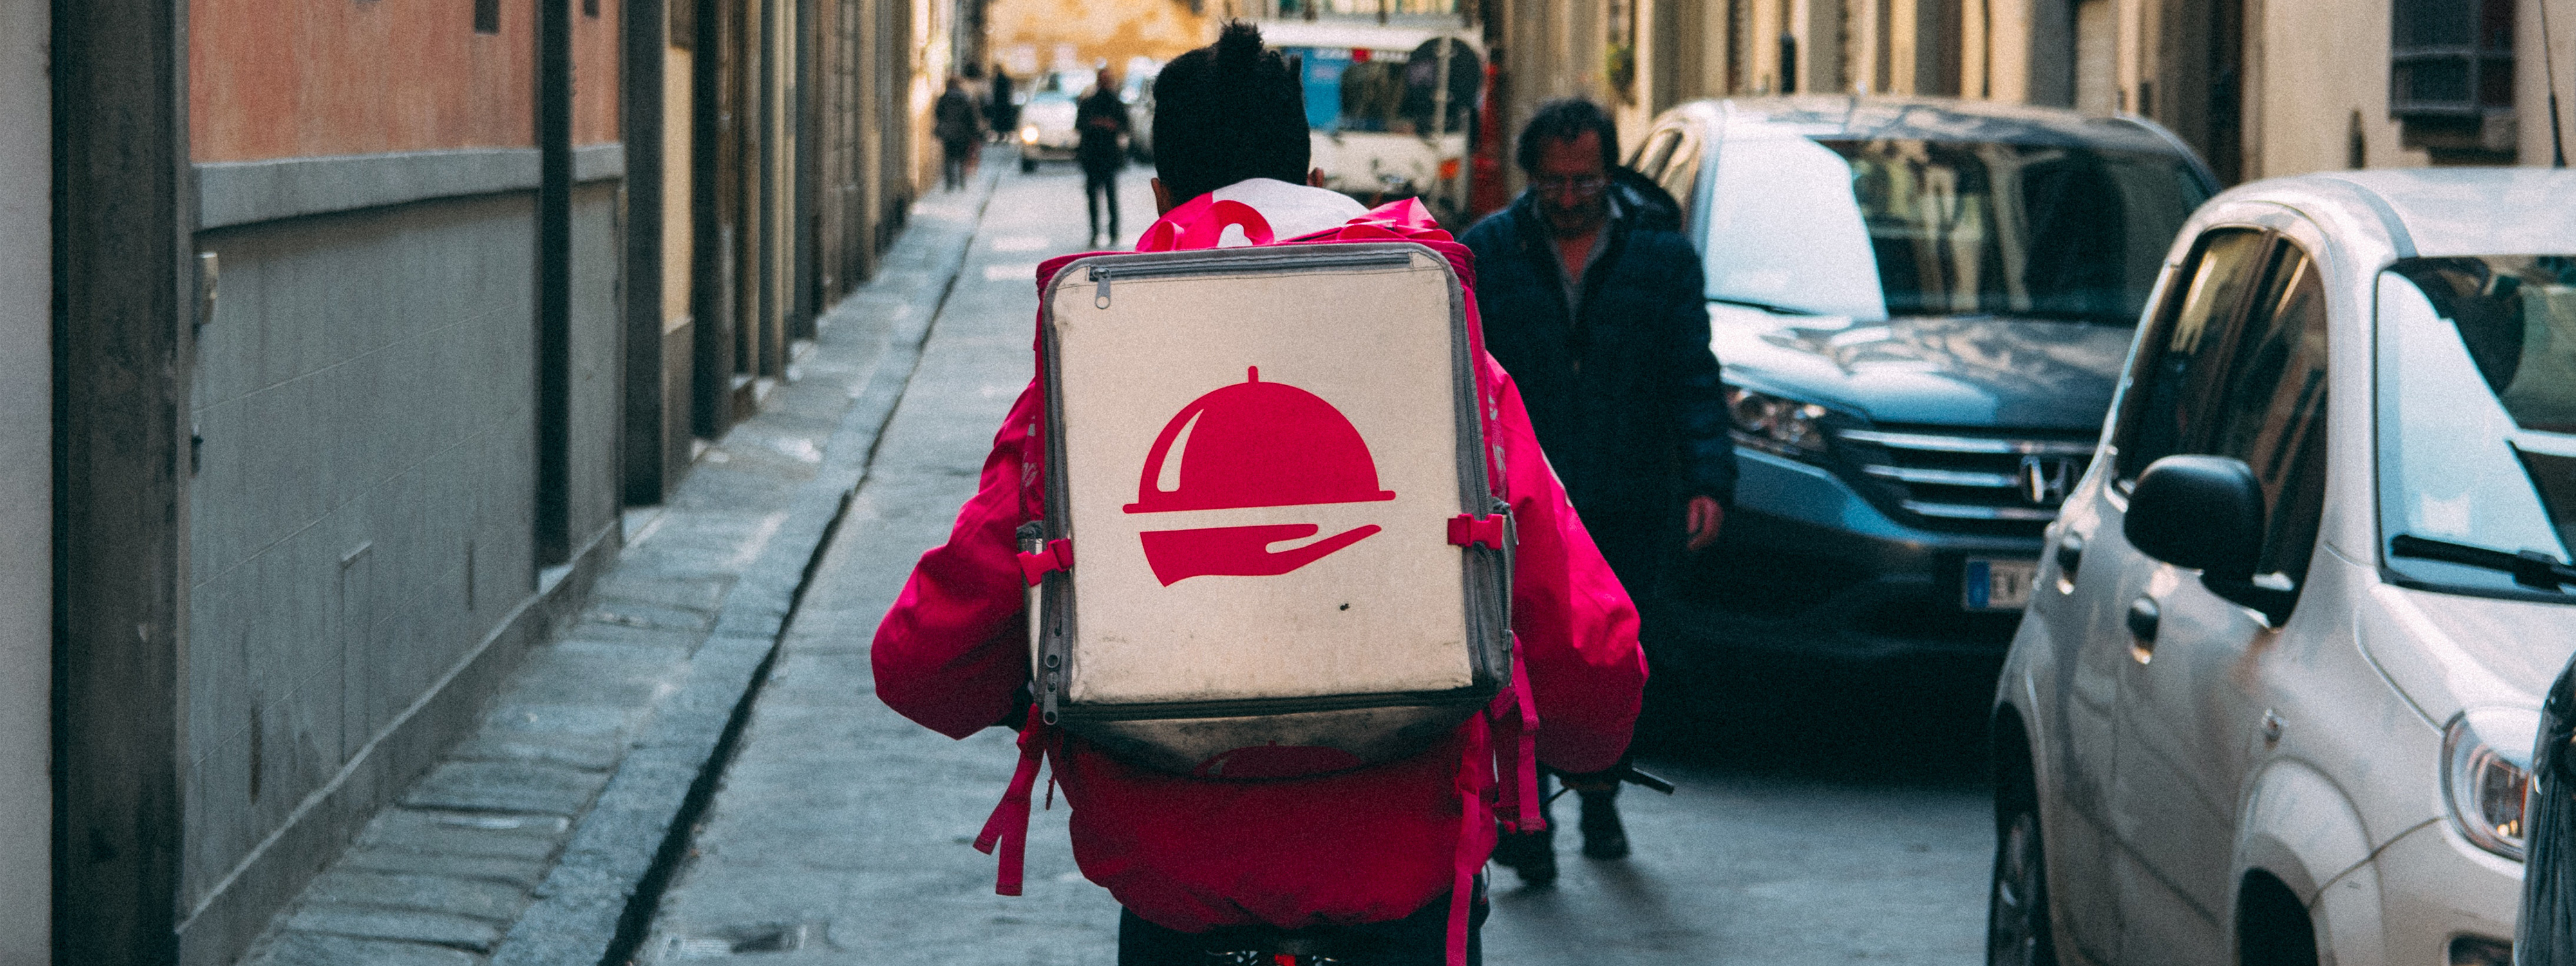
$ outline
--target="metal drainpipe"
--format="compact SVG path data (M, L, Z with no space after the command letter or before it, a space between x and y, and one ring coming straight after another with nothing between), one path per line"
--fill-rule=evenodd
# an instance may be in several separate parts
M540 156L540 178L537 195L537 496L535 508L536 545L541 564L567 563L571 550L569 507L569 365L572 145L572 71L570 41L571 0L539 0L537 5L538 85L535 126Z

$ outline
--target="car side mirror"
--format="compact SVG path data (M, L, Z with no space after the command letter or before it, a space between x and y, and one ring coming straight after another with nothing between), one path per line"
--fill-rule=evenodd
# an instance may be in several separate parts
M2240 459L2210 455L2175 455L2156 460L2142 473L2133 488L2123 526L2124 537L2141 552L2168 565L2201 570L2203 584L2216 595L2263 613L2275 627L2285 620L2295 599L2292 592L2255 585L2251 580L2260 561L2266 530L2266 513L2263 490L2251 469Z
M2127 540L2145 554L2166 563L2228 578L2250 580L2260 556L2265 510L2259 484L2247 464L2234 458L2203 455L2176 455L2157 460L2142 473L2132 491L2123 528Z

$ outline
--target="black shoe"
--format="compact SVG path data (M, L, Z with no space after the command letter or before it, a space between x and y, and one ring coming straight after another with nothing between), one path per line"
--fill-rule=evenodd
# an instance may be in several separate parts
M1615 805L1615 793L1586 792L1578 792L1582 808L1579 826L1584 838L1583 853L1587 858L1598 860L1617 860L1629 857L1631 849Z
M1522 883L1530 888L1551 886L1559 874L1553 850L1551 831L1527 833L1501 833L1491 858L1497 863L1513 869Z

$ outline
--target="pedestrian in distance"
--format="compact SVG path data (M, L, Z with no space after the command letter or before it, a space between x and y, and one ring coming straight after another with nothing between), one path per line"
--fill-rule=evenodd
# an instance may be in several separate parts
M1479 963L1478 931L1487 910L1482 869L1500 816L1535 817L1530 760L1577 774L1604 772L1623 758L1647 674L1635 637L1635 613L1548 467L1509 375L1482 353L1472 358L1494 489L1517 536L1506 588L1517 675L1509 687L1514 737L1499 737L1501 698L1422 749L1391 760L1256 781L1152 769L1043 718L1035 701L1026 596L1032 559L1021 542L1053 480L1046 458L1047 396L1034 378L1004 419L978 485L945 544L926 552L876 634L870 653L878 696L900 714L957 739L998 724L1022 727L1022 767L994 820L1026 815L1028 789L1042 760L1070 806L1073 854L1084 875L1121 903L1120 966L1203 966L1217 956L1330 948L1333 961L1383 966ZM1249 23L1228 22L1216 43L1175 58L1156 81L1156 224L1144 234L1150 244L1202 237L1222 248L1238 236L1295 260L1300 241L1407 237L1445 260L1461 279L1473 276L1472 257L1410 200L1371 212L1349 197L1323 189L1310 155L1302 88L1288 64ZM1322 478L1313 466L1281 460L1258 470L1284 486ZM1017 890L1017 843L988 824L985 839L1001 843L1004 892ZM1332 292L1317 292L1315 312L1335 311ZM1522 760L1504 789L1505 756ZM1455 609L1455 598L1421 605Z
M991 69L990 96L986 109L986 118L991 132L996 140L1006 140L1010 131L1016 126L1014 94L1014 81L997 61Z
M1093 245L1114 247L1120 234L1116 186L1117 173L1123 168L1126 155L1124 140L1132 128L1125 104L1119 99L1110 70L1099 69L1093 88L1078 104L1076 122L1078 135L1077 160L1084 174L1084 189ZM1102 233L1104 206L1106 210L1107 234Z
M1643 616L1641 635L1651 650L1662 632L1661 582L1685 549L1697 552L1716 540L1737 475L1717 361L1711 351L1700 259L1679 229L1677 205L1660 189L1616 165L1616 124L1600 106L1575 97L1542 104L1518 139L1516 159L1530 186L1513 204L1472 226L1462 240L1478 257L1477 285L1488 349L1519 384L1539 440L1582 520ZM1585 856L1605 860L1625 858L1631 850L1615 806L1619 781L1604 775L1562 774L1560 780L1579 795ZM1551 829L1505 837L1494 856L1532 886L1549 884L1557 876Z
M964 187L971 154L980 138L980 114L960 77L953 75L946 80L946 89L934 106L934 137L941 143L943 151L943 185L948 190L958 190Z

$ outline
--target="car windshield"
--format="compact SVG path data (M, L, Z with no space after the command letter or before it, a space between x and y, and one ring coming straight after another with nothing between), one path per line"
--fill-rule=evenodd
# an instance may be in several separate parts
M2379 513L2388 566L2403 578L2433 586L2485 592L2533 590L2561 597L2546 581L2517 580L2510 568L2481 563L2462 547L2515 557L2528 551L2564 565L2576 540L2576 255L2407 259L2395 263L2379 277L2377 338Z
M2173 236L2206 193L2186 160L2177 155L2048 145L1903 139L1815 139L1772 129L1730 133L1719 152L1705 230L1708 297L1795 312L1881 320L1891 316L2007 314L2134 325Z
M1433 40L1410 52L1322 47L1288 48L1303 83L1310 129L1331 132L1427 134L1465 132L1475 106L1481 63L1474 51L1452 40L1448 49L1451 85L1446 125L1437 124L1441 41Z

